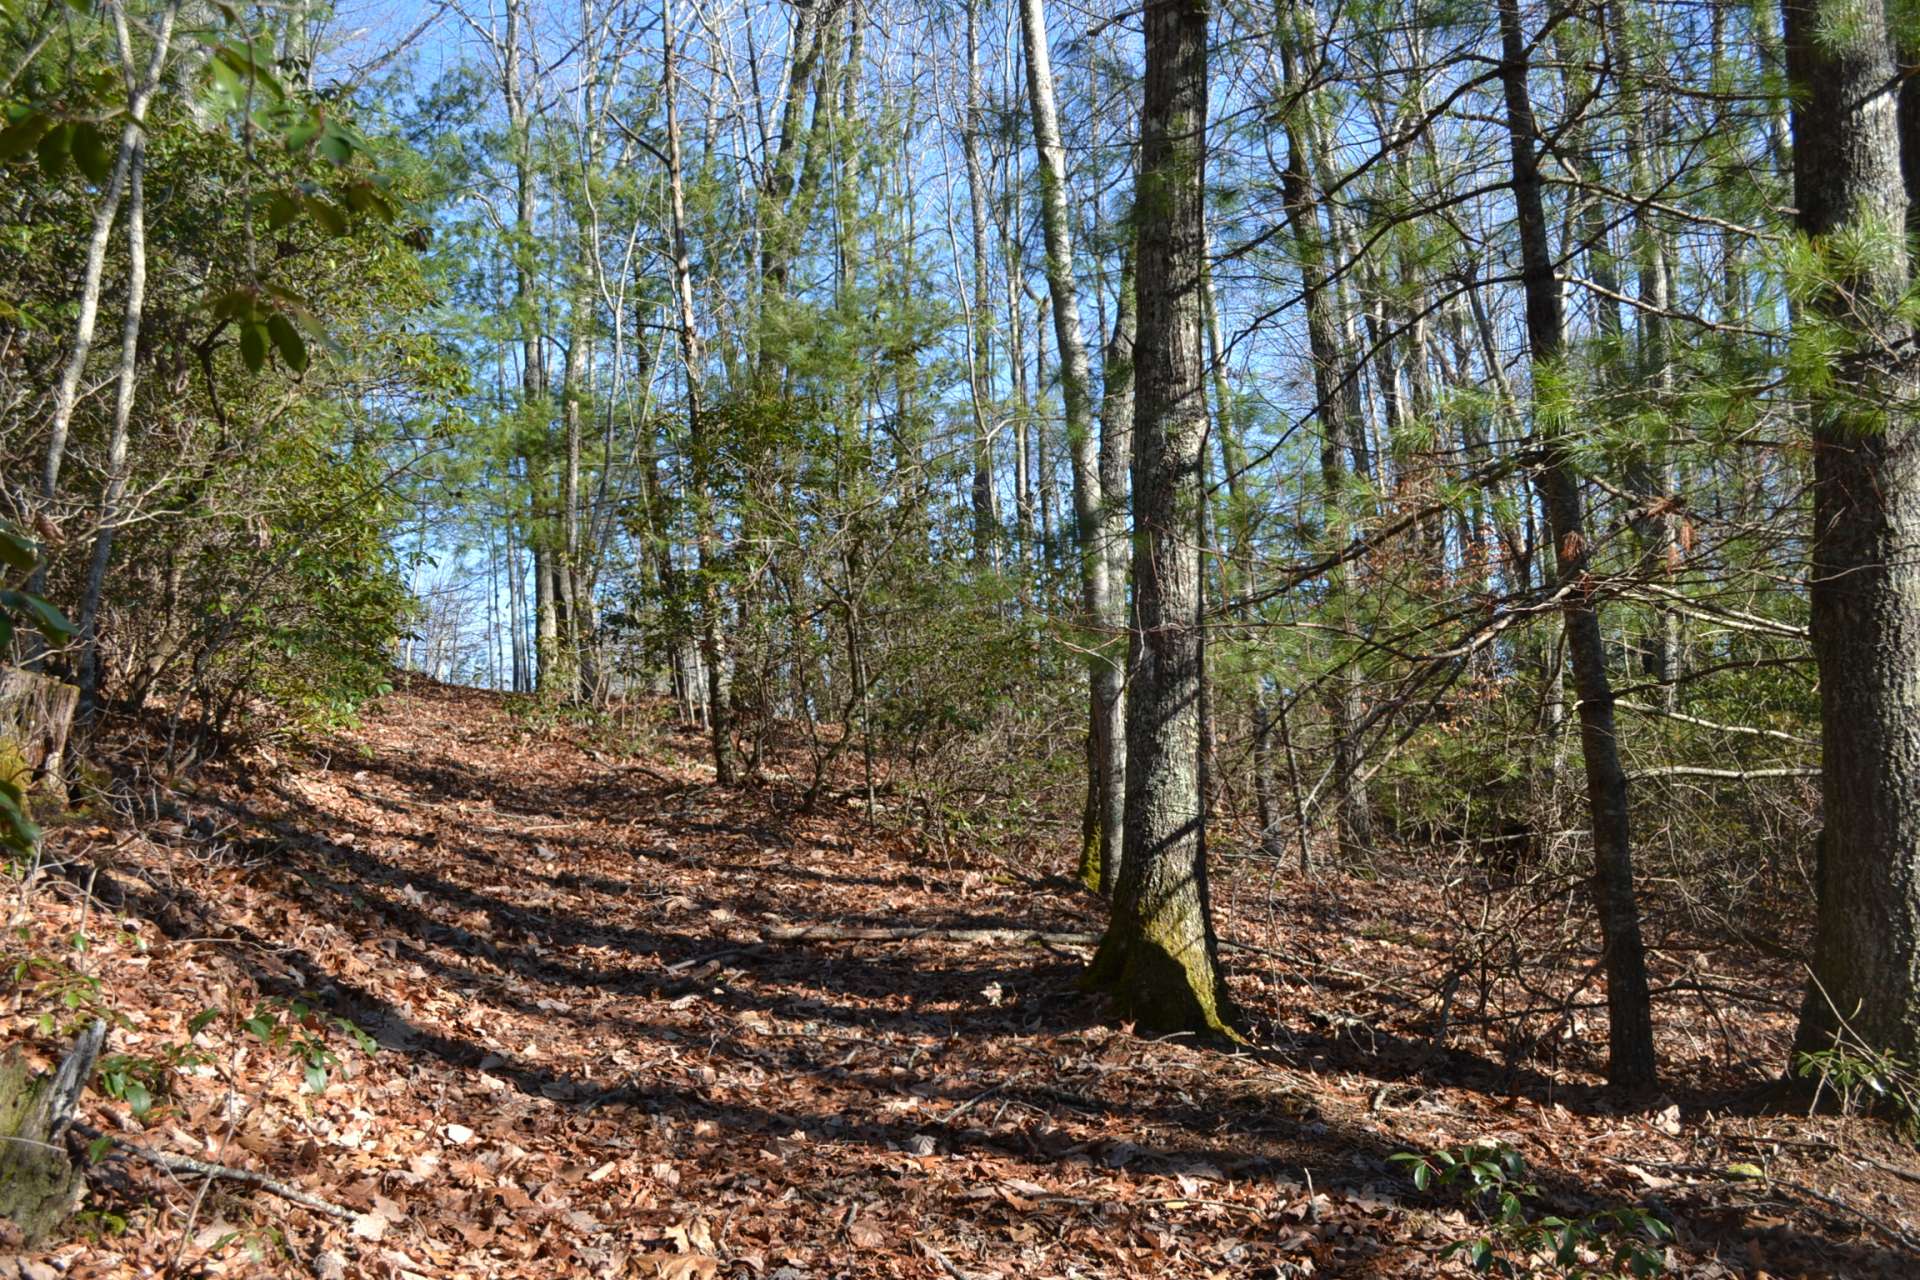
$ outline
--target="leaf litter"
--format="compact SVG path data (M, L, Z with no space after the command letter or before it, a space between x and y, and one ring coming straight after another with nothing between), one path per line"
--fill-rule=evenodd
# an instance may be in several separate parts
M82 1277L178 1275L749 1278L1436 1275L1445 1246L1475 1231L1456 1203L1412 1190L1393 1153L1495 1138L1522 1150L1552 1202L1575 1210L1648 1204L1676 1223L1676 1275L1913 1275L1920 1167L1880 1126L1750 1102L1760 1063L1783 1060L1790 1018L1770 1005L1716 1008L1736 1029L1699 1026L1699 1011L1667 1007L1660 1032L1676 1056L1672 1097L1624 1102L1596 1087L1593 1030L1564 1015L1557 1059L1517 1058L1495 994L1458 1021L1440 1012L1443 969L1460 950L1419 931L1447 914L1440 891L1326 873L1304 884L1226 873L1216 894L1255 1048L1228 1050L1116 1027L1074 981L1101 920L1097 900L982 853L932 855L841 805L803 812L794 785L712 788L696 736L659 726L632 757L594 744L581 726L539 726L499 696L414 680L300 760L220 763L196 779L183 820L127 833L84 819L57 829L48 850L63 876L24 889L14 910L5 1032L45 1063L60 1052L59 1018L98 1004L114 1011L110 1051L157 1065L147 1107L91 1090L82 1119L104 1138L262 1174L346 1209L338 1221L241 1184L104 1155L73 1238L5 1270ZM1793 973L1786 965L1744 973L1748 983L1790 996ZM1537 975L1566 998L1576 976Z

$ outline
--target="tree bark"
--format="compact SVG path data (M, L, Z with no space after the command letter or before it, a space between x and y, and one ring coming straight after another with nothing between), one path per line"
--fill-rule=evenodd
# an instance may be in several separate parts
M1609 1012L1609 1082L1626 1086L1651 1086L1656 1075L1648 986L1632 868L1627 777L1621 763L1614 721L1614 706L1598 613L1586 584L1590 554L1580 483L1568 440L1561 361L1565 320L1551 251L1535 143L1537 132L1528 85L1529 49L1522 30L1517 0L1499 0L1504 89L1526 309L1526 329L1533 372L1535 429L1545 454L1537 479L1554 547L1557 584L1571 587L1562 609L1567 649L1575 683L1594 849L1593 887L1601 927Z
M704 414L703 392L705 356L694 304L688 243L675 49L674 0L663 5L663 90L666 103L670 208L672 228L673 274L686 383L701 622L701 656L705 667L708 721L717 784L728 787L734 780L730 694L726 677L726 638L722 627L711 475L713 448Z
M1129 622L1128 582L1131 552L1128 503L1133 438L1135 345L1136 337L1135 256L1131 242L1123 254L1113 326L1103 356L1100 457L1102 503L1097 514L1097 540L1109 587L1097 624L1101 639L1093 689L1094 735L1090 743L1089 806L1097 839L1083 845L1079 878L1102 894L1111 894L1118 881L1123 859L1126 774L1125 685L1136 639Z
M90 721L98 704L100 685L98 632L99 616L115 535L127 484L128 454L132 407L137 388L139 339L143 322L147 276L144 191L145 133L142 129L133 140L127 168L128 278L113 421L108 446L107 473L77 625L80 649L77 670L81 721ZM123 8L115 11L123 70L133 74L131 37Z
M1799 229L1821 250L1843 236L1882 237L1888 249L1823 256L1826 278L1802 312L1802 324L1859 344L1830 362L1838 376L1810 404L1814 470L1810 632L1819 676L1823 741L1817 938L1795 1046L1798 1053L1845 1048L1920 1056L1920 554L1920 437L1913 405L1920 384L1906 351L1914 335L1897 311L1911 282L1911 263L1897 249L1909 218L1895 97L1900 78L1889 51L1887 13L1877 0L1849 8L1843 28L1826 21L1816 0L1791 0L1785 7L1788 77L1795 94L1792 153Z
M95 206L79 297L73 340L56 386L47 446L43 456L40 499L46 508L56 503L73 412L96 328L108 240L123 202L136 151L143 150L146 114L163 75L181 3L177 0L167 5L154 29L153 44L143 76L129 83L127 120L122 129L112 170ZM29 575L28 591L37 594L44 590L47 564L43 559ZM122 61L130 71L132 50L123 12L115 11L121 25ZM39 641L33 638L34 652L39 652Z
M43 1242L78 1206L86 1188L83 1171L69 1159L63 1138L74 1119L79 1097L90 1079L104 1041L106 1025L97 1019L79 1035L74 1046L51 1076L30 1078L25 1060L16 1047L0 1063L0 1217L15 1223L29 1248Z
M997 526L994 509L992 428L989 415L991 354L989 293L990 285L987 250L986 172L981 152L984 110L978 50L978 0L967 0L965 7L965 36L967 60L967 100L963 142L969 195L973 278L973 296L969 321L969 381L974 422L972 497L973 514L973 560L978 567L994 563Z
M1079 563L1085 624L1096 629L1111 615L1109 563L1100 532L1103 492L1093 414L1090 362L1082 325L1074 267L1075 255L1067 196L1065 150L1060 134L1043 0L1021 0L1021 21L1034 140L1038 158L1042 222L1046 247L1045 269L1051 300L1073 489L1075 550ZM1106 744L1115 738L1115 699L1102 697L1102 679L1112 661L1100 652L1097 641L1088 645L1090 813L1095 817L1081 851L1081 869L1099 865L1099 848L1118 833L1105 825L1111 817L1099 799Z
M1320 467L1330 543L1345 545L1357 530L1347 517L1349 461L1366 455L1357 370L1343 370L1344 352L1355 345L1343 339L1340 296L1330 280L1315 177L1326 167L1317 154L1317 130L1301 128L1290 115L1285 126L1289 157L1282 179L1301 276L1316 400L1322 429ZM1361 777L1359 727L1364 719L1364 674L1355 661L1345 659L1334 674L1327 700L1334 731L1333 780L1339 849L1350 855L1363 855L1373 843L1372 809L1365 781ZM1288 84L1304 86L1301 45L1314 38L1309 18L1296 14L1292 2L1281 6L1279 41ZM1350 574L1344 562L1331 571L1328 591L1340 602L1339 613L1349 621ZM1306 114L1315 108L1310 93L1296 107Z
M1200 477L1207 430L1202 289L1206 236L1204 202L1208 5L1205 0L1165 0L1146 9L1146 65L1141 167L1136 204L1139 327L1134 440L1134 574L1139 643L1128 702L1124 853L1109 927L1088 974L1088 985L1111 992L1124 1013L1151 1027L1224 1033L1231 1008L1222 981L1209 904L1200 797L1201 555L1194 538L1203 496Z

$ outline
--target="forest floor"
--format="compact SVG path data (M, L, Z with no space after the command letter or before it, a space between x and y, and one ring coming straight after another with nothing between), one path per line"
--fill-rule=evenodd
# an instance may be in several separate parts
M50 1062L74 1019L109 1014L111 1059L81 1113L99 1155L78 1237L11 1266L21 1274L692 1278L1433 1275L1458 1267L1441 1252L1482 1230L1458 1194L1415 1188L1394 1153L1497 1139L1526 1157L1540 1212L1574 1217L1638 1205L1675 1226L1674 1275L1920 1275L1920 1159L1876 1121L1814 1116L1757 1088L1783 1058L1795 978L1788 962L1672 944L1659 953L1670 1095L1624 1100L1597 1086L1579 973L1540 974L1545 1012L1480 985L1502 957L1463 967L1447 919L1513 910L1521 928L1562 929L1559 918L1420 877L1271 874L1226 860L1214 889L1254 1044L1236 1049L1135 1035L1074 985L1089 949L1068 937L1099 930L1098 903L1066 882L984 854L932 855L843 802L802 813L796 784L714 789L696 737L662 724L633 736L536 720L498 696L414 681L319 748L205 769L193 790L129 828L81 814L49 842L62 871L14 886L1 1033ZM308 1209L259 1184L193 1173L181 1157L251 1171L338 1209ZM926 935L849 941L859 928Z

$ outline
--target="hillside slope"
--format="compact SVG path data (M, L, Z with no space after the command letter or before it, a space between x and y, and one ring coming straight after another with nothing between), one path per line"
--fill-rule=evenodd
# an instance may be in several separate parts
M692 739L661 729L630 752L606 734L535 723L497 696L417 682L384 700L357 729L297 760L203 781L183 807L132 832L80 823L58 832L50 853L69 864L19 897L6 1031L51 1056L60 1024L99 1008L114 1019L108 1074L84 1107L87 1124L176 1164L171 1172L122 1150L97 1168L83 1236L40 1260L64 1274L542 1276L1247 1276L1434 1274L1440 1249L1472 1231L1457 1205L1414 1194L1392 1153L1497 1136L1528 1154L1549 1201L1577 1212L1648 1201L1681 1223L1680 1270L1705 1275L1760 1269L1903 1273L1914 1187L1870 1168L1914 1165L1869 1127L1668 1109L1663 1098L1623 1114L1575 1078L1493 1077L1482 1056L1412 1039L1402 992L1428 958L1418 945L1393 943L1394 907L1357 881L1276 897L1242 876L1223 890L1236 935L1261 939L1240 980L1251 1011L1284 999L1266 1050L1233 1052L1134 1037L1073 986L1098 904L1025 868L932 858L848 812L800 813L783 787L714 790ZM262 1174L341 1209L305 1209L260 1185L188 1172L180 1156ZM1715 1174L1728 1161L1758 1162L1811 1196ZM1287 937L1319 936L1336 959L1276 960ZM1372 927L1333 912L1372 892Z

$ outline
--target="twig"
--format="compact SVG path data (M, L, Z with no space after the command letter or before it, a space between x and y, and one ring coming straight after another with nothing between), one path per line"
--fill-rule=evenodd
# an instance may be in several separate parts
M1844 1217L1849 1217L1874 1229L1911 1252L1920 1253L1920 1241L1850 1203L1805 1185L1769 1177L1768 1181L1777 1187L1801 1193L1825 1204Z
M836 942L874 942L926 940L990 944L1045 944L1089 946L1098 944L1101 936L1088 933L1051 932L1026 929L994 928L886 927L842 927L826 925L775 927L766 931L765 938L771 942L821 941Z
M939 1123L943 1126L950 1125L981 1102L1001 1091L1009 1083L1004 1081L984 1090L960 1104Z
M1910 1251L1920 1254L1920 1240L1849 1202L1801 1183L1785 1180L1767 1173L1763 1181L1774 1188L1798 1193L1826 1205L1837 1216L1865 1225ZM1627 1159L1615 1157L1603 1157L1610 1162L1624 1166L1667 1170L1680 1173L1703 1174L1725 1181L1728 1176L1725 1170L1713 1166L1693 1163Z
M926 1255L955 1280L973 1280L967 1273L963 1271L935 1246L923 1240L916 1242Z
M170 1172L195 1174L206 1178L233 1181L253 1186L302 1207L340 1219L350 1220L357 1216L353 1210L326 1200L286 1183L257 1172L200 1160L189 1156L158 1152L112 1135L111 1141L120 1150ZM75 1130L90 1138L102 1136L98 1130L76 1123Z
M664 972L676 974L708 964L730 959L756 954L763 949L763 944L748 944L720 951L697 956L663 966Z
M1124 1203L1128 1207L1169 1207L1173 1208L1188 1207L1215 1208L1243 1213L1258 1217L1267 1217L1270 1211L1259 1206L1230 1201L1182 1196L1148 1198L1127 1198ZM1086 1197L1058 1194L1029 1197L1030 1204L1062 1204L1096 1209L1113 1202Z

